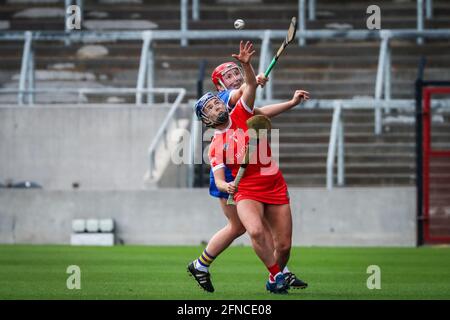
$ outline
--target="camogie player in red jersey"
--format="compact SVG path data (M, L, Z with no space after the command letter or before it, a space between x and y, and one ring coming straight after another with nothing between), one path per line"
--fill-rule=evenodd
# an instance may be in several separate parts
M246 85L242 94L233 110L229 113L225 104L216 96L211 93L206 94L196 103L196 112L205 124L216 129L214 137L210 147L209 156L216 184L219 190L233 195L237 205L237 212L240 220L250 236L254 250L270 272L270 276L265 288L272 293L287 293L289 285L282 272L288 261L291 247L292 223L287 186L277 165L272 161L269 146L267 146L267 159L260 161L259 157L248 165L246 172L240 183L239 188L235 188L234 181L226 182L224 167L230 168L235 177L245 154L245 147L248 140L246 120L253 116L253 108L257 84L255 79L255 75L250 63L251 58L254 53L252 44L248 42L244 45L241 41L239 54L232 56L241 62L244 72ZM198 272L191 263L188 268L199 284L207 291L213 291L208 272ZM273 235L273 241L264 230L265 225L265 218ZM204 261L209 261L214 258L205 253ZM260 146L266 143L260 140Z
M210 280L209 268L218 256L236 239L246 232L245 228L239 219L235 205L227 205L228 193L220 191L216 185L212 168L210 174L210 183L209 192L211 196L218 199L222 210L227 220L227 224L212 236L206 247L198 258L193 261L189 266L191 274L195 275L197 280L203 289L209 292L213 292L214 288ZM240 67L234 62L226 62L216 67L212 73L211 78L218 92L216 96L226 104L230 113L242 96L245 86L244 78ZM254 115L264 115L270 118L290 109L298 104L303 100L309 99L309 92L302 90L296 90L291 100L257 108L254 108ZM291 288L299 289L303 289L307 287L307 283L298 278L295 274L290 271L286 265L282 271L287 281ZM226 165L224 168L226 182L232 182L234 178L230 169ZM268 80L262 73L256 77L256 81L259 86L263 87ZM264 230L270 238L273 238L264 217ZM276 251L276 246L272 244ZM277 242L276 245L281 243Z

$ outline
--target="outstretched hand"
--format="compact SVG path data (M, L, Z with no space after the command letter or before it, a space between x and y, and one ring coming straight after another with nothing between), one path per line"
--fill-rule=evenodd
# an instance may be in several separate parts
M232 57L236 58L239 61L244 64L246 64L250 62L251 58L255 52L253 45L250 41L247 41L244 46L244 44L243 41L240 41L240 50L239 54L232 54Z
M309 92L302 90L296 90L291 100L294 105L296 105L300 103L309 99Z

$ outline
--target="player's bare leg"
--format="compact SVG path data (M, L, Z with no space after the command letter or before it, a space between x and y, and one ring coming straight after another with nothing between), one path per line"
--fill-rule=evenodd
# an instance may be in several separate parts
M284 268L289 260L292 240L292 219L291 212L289 204L279 205L273 205L265 204L265 217L267 220L268 224L271 229L275 248L275 256L281 268Z
M233 241L242 235L247 231L244 226L241 222L238 215L236 206L228 205L226 203L226 199L220 198L219 201L223 212L228 220L228 224L214 234L208 243L206 250L212 256L216 257L223 252L226 248L230 246ZM264 233L266 233L266 237L273 240L269 225L264 216L262 220L264 228ZM200 265L199 269L207 272L207 266L204 270ZM273 244L271 244L271 247L275 248Z
M213 286L210 278L209 267L217 256L227 248L236 239L246 232L244 225L241 222L238 215L236 206L228 205L226 203L226 199L220 198L219 199L222 210L228 221L227 225L214 234L210 240L207 246L198 259L194 260L191 264L190 268L196 270L188 270L195 278L201 287L207 291L213 292ZM263 219L265 237L271 241L270 247L274 249L272 235L268 226L267 222ZM201 284L199 280L203 281Z
M211 281L211 277L209 271L209 267L216 257L229 246L232 242L246 231L244 227L239 219L236 208L235 206L230 206L226 205L226 199L220 199L221 208L228 220L227 225L215 233L210 240L206 248L202 253L199 258L195 260L188 265L188 271L195 279L200 286L205 290L209 292L214 292L214 288Z
M236 239L242 235L247 231L243 225L240 220L237 211L237 207L233 205L226 205L226 199L220 197L219 201L223 212L227 218L228 222L226 226L214 234L207 245L206 250L214 256L216 257L228 247ZM262 217L263 226L264 226L263 232L266 234L265 237L273 241L271 232L268 224L265 218ZM275 247L272 243L270 247Z
M212 255L216 257L222 252L236 239L246 232L245 228L241 222L238 216L236 206L226 205L226 199L220 198L219 200L223 212L228 220L227 225L214 234L210 240L206 248L207 252L211 253Z
M276 260L274 254L274 249L272 240L268 237L266 232L264 232L265 228L263 221L264 207L262 203L252 200L240 200L237 205L237 209L240 220L246 229L251 239L252 245L255 251L258 256L266 266L271 266L275 264Z
M260 202L248 199L237 202L237 210L239 218L246 229L251 239L252 245L255 252L268 269L275 281L270 287L268 283L265 288L274 293L287 293L288 286L274 255L274 250L273 241L271 235L266 231L267 229L263 220L264 218L264 205Z
M209 272L209 267L217 256L222 252L238 237L245 233L245 228L242 224L238 216L237 211L235 206L226 205L226 199L219 198L219 200L222 210L228 221L227 225L215 233L209 241L207 246L197 260L193 260L194 268L202 272Z
M296 288L300 288L302 289L307 287L308 284L299 279L291 272L286 267L290 257L291 246L292 242L292 218L291 209L289 204L279 205L272 205L265 205L265 217L271 230L275 248L275 256L286 277L287 280L291 287Z

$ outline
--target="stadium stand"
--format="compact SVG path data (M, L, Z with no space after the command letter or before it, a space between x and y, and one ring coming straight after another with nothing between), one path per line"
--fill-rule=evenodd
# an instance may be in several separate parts
M333 40L308 40L306 47L291 46L272 75L274 99L288 99L295 89L301 88L309 91L313 99L350 99L354 97L374 97L380 41ZM405 113L394 108L384 119L382 135L374 136L373 110L344 110L345 154L345 185L414 185L414 132L413 111ZM94 87L135 87L136 83L142 41L112 42L72 44L35 42L36 88L61 87ZM274 126L281 129L280 162L287 181L292 186L324 186L326 181L326 161L332 115L332 109L296 109L274 120ZM180 28L180 1L172 0L162 2L151 0L97 0L84 2L84 28L90 30L163 30ZM236 41L211 40L191 41L189 46L183 47L174 40L154 43L156 72L155 87L182 87L187 89L186 99L196 98L196 80L199 62L205 58L207 62L206 76L217 64L230 59L230 54L236 50ZM298 11L298 1L245 1L209 0L201 2L200 21L189 21L189 30L230 29L235 18L245 18L248 30L286 29L286 22ZM413 99L418 60L422 55L427 57L426 79L450 79L450 42L446 40L431 40L422 45L410 40L392 40L392 99ZM61 2L49 0L0 0L0 27L1 31L36 30L63 30L64 9ZM306 22L308 29L324 29L335 30L366 29L365 11L371 1L318 0L315 20ZM383 1L382 7L382 29L414 29L416 25L416 0ZM17 89L23 42L2 42L0 48L2 63L0 67L0 87ZM446 1L434 1L434 18L424 22L427 29L450 28L450 4ZM432 133L443 146L450 147L450 114L442 112ZM134 96L88 96L87 102L134 103ZM61 94L50 96L37 96L37 103L77 102L77 95ZM16 103L16 95L0 95L0 103ZM213 90L208 75L204 80L205 90ZM255 48L258 52L261 48L258 41ZM256 67L259 61L257 57L254 62Z

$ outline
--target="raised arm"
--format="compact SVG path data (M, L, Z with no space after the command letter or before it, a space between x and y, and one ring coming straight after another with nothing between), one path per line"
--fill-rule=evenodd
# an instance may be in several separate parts
M240 43L240 50L239 54L233 54L232 56L241 62L242 67L244 72L244 79L246 84L243 89L242 98L245 104L251 109L253 109L255 100L255 95L257 86L256 77L253 69L250 62L251 58L254 54L253 45L251 42L247 41L244 46L243 40Z
M303 101L309 100L309 92L302 90L296 90L291 100L285 102L269 105L254 109L256 115L264 115L270 118L274 117L290 109L299 104Z

